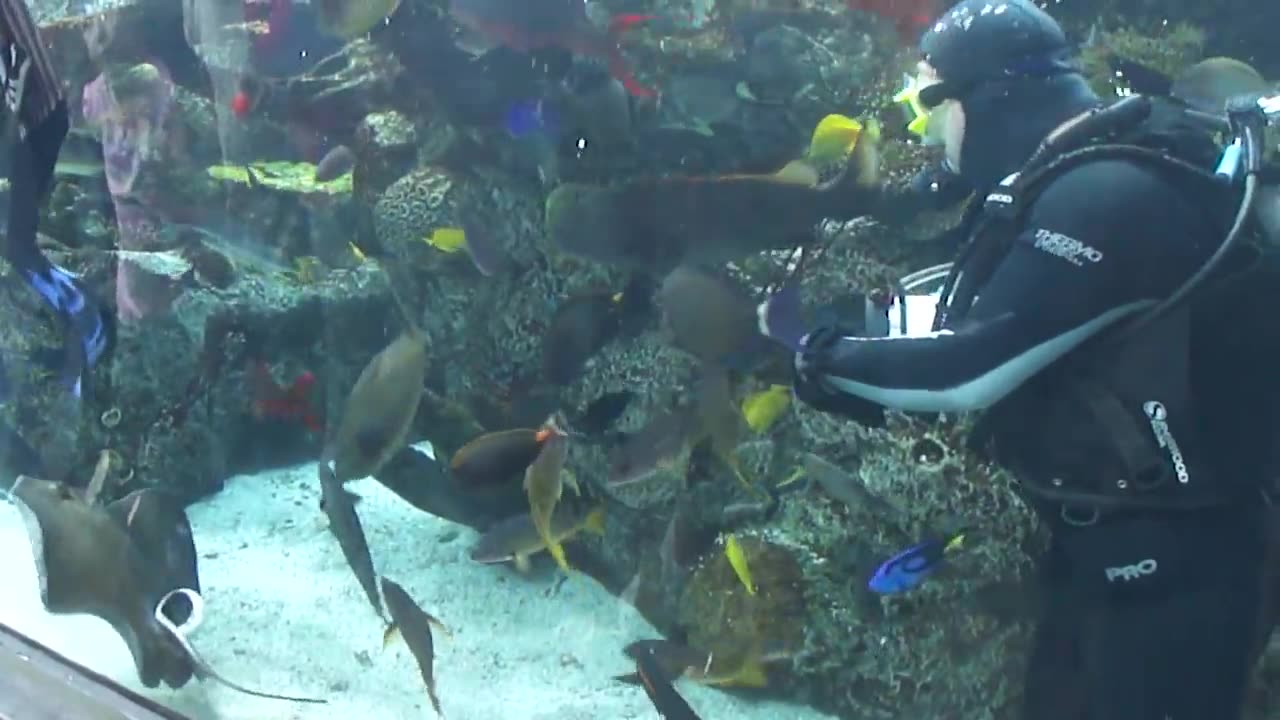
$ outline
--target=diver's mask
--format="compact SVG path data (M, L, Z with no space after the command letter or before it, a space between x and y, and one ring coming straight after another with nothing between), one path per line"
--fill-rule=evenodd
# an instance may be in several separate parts
M944 141L943 130L947 123L947 116L956 105L945 101L959 97L954 88L939 80L934 76L922 72L914 77L907 77L904 88L893 97L894 101L902 105L907 121L907 130L928 146L941 145Z

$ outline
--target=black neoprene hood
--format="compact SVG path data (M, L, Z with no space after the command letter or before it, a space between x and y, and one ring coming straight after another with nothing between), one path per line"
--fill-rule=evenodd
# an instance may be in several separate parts
M940 82L921 91L919 100L929 107L947 99L959 100L965 115L965 132L960 152L959 173L974 189L982 193L1024 164L1045 136L1065 120L1100 104L1073 62L1074 51L1058 23L1028 0L965 0L942 14L921 40L922 58L936 70Z
M949 84L968 85L977 82L1026 74L1045 75L1056 61L1065 60L1070 53L1070 47L1064 32L1057 22L1033 3L1026 0L964 0L942 14L921 39L920 48L924 60L936 70L943 81Z

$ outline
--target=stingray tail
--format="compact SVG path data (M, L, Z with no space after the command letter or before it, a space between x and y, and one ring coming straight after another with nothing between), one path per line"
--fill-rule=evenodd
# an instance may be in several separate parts
M178 588L165 595L157 605L154 615L157 622L174 637L188 655L194 668L197 679L202 680L211 679L227 687L247 695L264 698L303 703L326 704L327 700L319 698L300 697L269 693L250 689L231 681L214 670L195 649L187 635L198 627L203 618L203 600L199 594L187 588ZM180 626L175 625L163 611L169 600L180 595L186 597L192 607L189 619Z

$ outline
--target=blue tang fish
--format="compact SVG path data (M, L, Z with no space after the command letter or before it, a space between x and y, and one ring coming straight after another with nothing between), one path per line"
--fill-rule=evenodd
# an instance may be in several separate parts
M911 590L917 586L940 565L947 555L962 547L966 532L962 530L946 537L929 539L905 549L888 559L877 568L868 581L868 589L881 594L894 594Z
M532 99L515 103L507 109L504 119L504 126L510 135L516 138L523 138L539 132L554 136L559 130L559 113L545 101L540 99Z

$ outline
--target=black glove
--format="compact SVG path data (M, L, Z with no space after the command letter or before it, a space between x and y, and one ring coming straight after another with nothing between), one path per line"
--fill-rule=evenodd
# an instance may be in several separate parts
M795 394L804 403L818 410L847 418L867 427L883 427L885 423L884 408L876 403L833 389L823 378L825 361L831 349L840 338L850 334L835 326L822 326L808 334L802 342L802 350L796 355L794 363L795 376L793 383Z
M952 207L973 193L973 188L964 178L953 171L947 161L944 160L938 164L924 168L915 175L910 184L911 190L919 197L922 204L928 209L936 211Z

